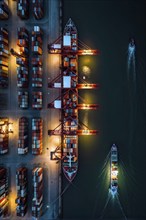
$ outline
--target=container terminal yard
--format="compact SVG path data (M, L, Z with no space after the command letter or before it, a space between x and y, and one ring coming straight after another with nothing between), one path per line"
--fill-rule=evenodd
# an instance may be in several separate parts
M1 61L0 68L0 179L0 219L7 219L12 220L21 219L24 214L23 219L28 220L42 215L40 219L54 219L59 215L60 209L60 201L58 200L54 203L59 194L59 186L60 164L50 160L50 152L54 146L60 142L58 138L53 138L48 136L48 129L53 129L53 125L57 124L59 119L59 113L53 110L51 112L47 107L50 98L58 96L58 91L50 91L48 88L48 77L55 77L58 71L60 60L57 54L55 58L48 54L47 46L49 42L54 41L61 33L61 0L37 1L42 3L42 11L38 12L33 5L36 1L8 1L0 1L0 57ZM41 151L43 147L43 153L39 156L37 146ZM32 68L32 77L30 77L30 68ZM45 192L42 190L45 185ZM35 77L37 80L32 81ZM40 29L40 33L36 36ZM37 197L37 202L34 198ZM36 17L37 15L42 18Z
M88 126L78 121L78 110L91 109L97 109L99 105L86 103L78 94L78 89L97 89L98 85L86 82L84 79L80 79L78 73L78 55L96 55L100 52L97 50L92 50L80 42L81 49L79 50L79 45L76 27L70 18L64 28L63 39L59 36L62 36L62 0L35 0L29 1L25 0L11 1L0 1L0 2L0 219L7 219L14 220L22 218L26 220L33 219L55 219L61 216L61 184L63 172L69 183L75 178L78 168L78 135L96 135L98 131L89 129Z

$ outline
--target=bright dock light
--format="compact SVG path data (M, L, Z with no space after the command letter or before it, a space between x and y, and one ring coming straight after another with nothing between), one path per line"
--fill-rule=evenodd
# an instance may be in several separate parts
M87 66L83 66L82 69L83 73L86 74L90 74L91 73L91 69Z
M54 65L58 66L60 62L60 55L58 54L52 54L51 60L53 67Z
M91 51L93 50L83 50L82 55L92 55L95 54Z

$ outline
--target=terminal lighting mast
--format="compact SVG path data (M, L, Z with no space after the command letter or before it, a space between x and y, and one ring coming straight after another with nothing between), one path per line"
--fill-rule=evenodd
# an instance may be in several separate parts
M100 51L96 50L92 50L84 44L80 45L84 48L82 50L78 50L80 42L78 39L76 27L71 19L69 19L64 29L63 37L61 36L54 42L50 45L48 45L48 52L51 54L60 54L62 62L59 75L48 84L48 88L60 89L61 95L54 100L48 104L48 108L60 109L61 113L61 123L57 127L52 130L47 131L49 135L57 135L61 136L61 144L60 148L56 147L56 150L51 154L53 160L53 155L56 155L54 158L62 160L62 166L65 177L71 182L74 178L77 172L78 168L78 135L94 135L98 134L98 130L91 130L84 124L79 121L78 116L78 110L83 109L97 109L99 106L96 104L91 104L85 103L83 99L78 95L78 89L94 89L98 88L98 84L89 84L79 77L78 72L78 55L98 55ZM84 102L80 105L78 102L80 98ZM57 156L59 149L61 153L61 157Z

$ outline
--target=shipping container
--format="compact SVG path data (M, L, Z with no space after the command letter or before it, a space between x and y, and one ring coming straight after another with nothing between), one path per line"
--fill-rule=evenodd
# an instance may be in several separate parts
M29 35L29 34L28 30L24 27L18 27L17 30L18 39L24 39L28 41Z
M32 0L33 8L33 14L36 20L37 19L38 20L43 18L44 16L44 1L42 0Z
M28 59L24 57L16 57L16 64L22 67L23 65L23 67L27 67L28 69Z
M7 29L6 29L2 27L0 29L0 86L1 88L9 86L8 85L8 62L9 52L8 37L8 33Z
M29 123L28 118L24 117L23 117L19 119L19 132L18 147L18 154L24 154L28 153L28 148L29 142L28 135L29 137L29 132L28 127L29 129Z
M38 155L42 153L42 146L43 142L42 144L43 134L43 120L40 118L33 118L32 121L32 154Z
M43 198L43 168L37 167L32 170L32 180L33 190L32 207L32 216L36 217L36 218L41 216L42 214Z
M32 66L34 67L37 66L35 67L42 66L42 58L39 56L34 56L36 57L32 57L32 61L30 62L32 62Z
M29 1L27 0L17 0L17 15L22 19L28 19L29 17Z
M38 67L35 66L33 67L32 68L32 87L38 88L42 87L42 67L40 66L41 67L37 66Z
M42 108L42 92L32 92L32 108L37 110L41 110Z
M16 212L17 216L21 216L21 217L25 216L25 215L27 211L27 204L28 190L27 183L28 185L27 169L26 167L19 167L18 169L17 167L16 174L16 185L17 193L17 197L15 201L16 205L17 204L16 208Z
M29 34L27 29L23 27L19 27L18 29L17 27L17 44L19 47L19 51L18 53L16 52L12 49L11 50L12 56L13 54L16 58L17 70L17 86L20 88L28 88L28 84L29 80L28 78L29 72L29 64L28 60L29 50L29 43L28 45L29 38Z
M9 217L8 216L8 210L9 212L8 207L8 172L7 168L6 168L2 166L0 166L0 219L3 218Z
M26 39L18 39L17 41L17 45L21 47L28 47L28 40Z
M43 33L42 29L38 26L34 26L32 33L32 39L31 37L32 41L32 52L37 55L42 55L43 50L42 49L43 38L41 37L43 37Z
M22 92L24 91L18 91L18 106L23 109L27 109L28 107L28 92L26 91Z
M4 38L8 39L8 30L6 28L2 27L0 27L0 37L4 37Z
M10 11L8 5L8 1L4 0L1 0L0 3L0 20L8 19L9 17Z
M17 67L17 86L20 88L28 88L28 81L29 83L28 76L28 67L24 66L21 66Z

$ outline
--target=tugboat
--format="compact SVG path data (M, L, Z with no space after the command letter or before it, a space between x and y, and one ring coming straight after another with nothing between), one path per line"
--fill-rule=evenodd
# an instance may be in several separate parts
M109 190L112 196L115 197L115 196L118 192L118 156L117 147L114 143L111 148L111 162L110 167L111 165L110 170L111 168L110 180L111 178L110 188Z

